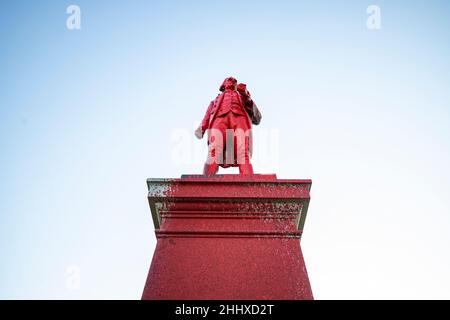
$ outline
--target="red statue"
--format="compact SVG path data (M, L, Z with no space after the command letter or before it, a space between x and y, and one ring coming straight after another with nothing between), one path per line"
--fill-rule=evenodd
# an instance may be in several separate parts
M252 147L252 135L251 128L252 124L259 125L261 118L261 114L256 105L251 98L245 84L237 84L237 79L230 77L225 79L219 90L222 92L210 103L201 124L195 132L196 137L201 139L206 131L208 132L208 155L206 163L204 167L204 175L210 176L217 173L219 166L225 168L238 165L240 174L248 175L253 174L253 168L250 162Z

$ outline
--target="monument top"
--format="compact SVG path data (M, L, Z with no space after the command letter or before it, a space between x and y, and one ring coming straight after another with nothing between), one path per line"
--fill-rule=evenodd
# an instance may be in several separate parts
M232 212L239 213L244 216L250 212L276 212L282 214L289 212L296 221L295 225L300 234L303 229L310 199L310 190L312 181L308 179L277 179L276 174L259 174L247 175L227 174L208 177L201 175L184 175L180 178L165 179L161 178L155 178L147 179L148 191L148 198L156 231L160 228L161 220L167 212L171 212L169 216L173 216L178 211L185 212L198 211L201 206L204 212Z

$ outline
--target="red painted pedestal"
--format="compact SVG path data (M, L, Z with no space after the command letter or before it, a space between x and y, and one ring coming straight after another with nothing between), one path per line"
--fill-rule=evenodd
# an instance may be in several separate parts
M211 177L197 176L184 176L180 179L151 179L147 181L149 192L148 197L156 233L157 243L144 291L141 299L312 299L313 297L300 246L300 239L310 198L309 192L311 184L311 180L278 180L275 175L256 175L250 176L224 175Z

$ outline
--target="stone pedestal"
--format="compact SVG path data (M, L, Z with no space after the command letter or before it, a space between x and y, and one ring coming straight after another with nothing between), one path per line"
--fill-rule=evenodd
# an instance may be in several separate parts
M148 198L155 228L157 243L144 291L141 299L256 299L312 299L313 297L300 246L300 239L309 205L311 180L293 180L277 179L275 175L254 175L250 176L230 175L222 175L211 177L189 175L176 179L148 179Z

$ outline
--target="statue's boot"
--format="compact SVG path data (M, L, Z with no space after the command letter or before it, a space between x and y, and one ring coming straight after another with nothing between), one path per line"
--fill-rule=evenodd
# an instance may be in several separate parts
M211 176L215 175L218 171L219 167L217 163L210 163L212 164L205 163L203 173L206 176Z
M252 165L248 163L249 164L240 164L239 167L239 171L241 175L252 175L254 174Z

